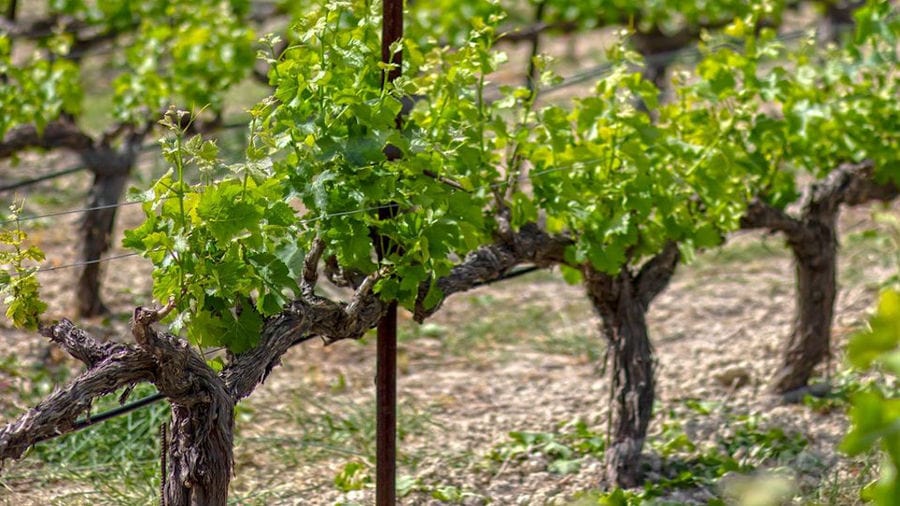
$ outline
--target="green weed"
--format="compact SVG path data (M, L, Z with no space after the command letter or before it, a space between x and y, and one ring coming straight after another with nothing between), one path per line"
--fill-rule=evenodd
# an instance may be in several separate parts
M372 483L372 479L367 465L361 461L351 460L345 464L334 478L334 484L337 489L343 492L348 492L354 490L359 490Z
M870 375L866 376L859 371L852 368L843 368L835 373L831 378L827 395L821 396L806 395L803 400L804 405L819 413L826 414L836 410L844 411L849 407L852 396L857 393L867 389L875 389L884 395L898 392L898 385L893 385L881 378Z
M673 489L714 486L727 473L751 473L760 468L787 464L807 446L807 440L800 434L790 434L777 427L764 428L760 424L760 418L756 415L729 415L722 425L723 429L717 436L714 444L701 446L694 443L684 431L681 420L670 414L669 419L663 422L662 435L649 439L647 446L649 450L657 452L662 459L660 479L647 484L643 493L647 497L658 497Z
M84 429L37 445L31 450L27 459L17 464L4 478L5 483L28 483L30 488L61 481L78 488L85 485L93 492L75 492L56 498L62 504L99 501L105 504L147 504L157 500L160 480L159 455L159 426L168 420L169 408L166 403L157 403ZM91 411L95 414L117 406L118 393L100 399ZM133 400L156 392L150 385L138 385L132 395ZM40 392L40 381L34 387Z
M605 440L601 434L581 420L561 424L557 432L541 432L513 431L508 434L509 440L493 447L486 456L489 469L498 469L521 462L534 455L541 455L547 462L546 470L558 474L568 474L577 472L585 458L589 456L600 457L605 449Z
M663 498L674 490L698 488L714 491L724 476L749 475L763 469L791 464L807 445L806 439L799 434L788 433L777 427L764 427L758 415L727 415L722 424L724 428L712 444L701 445L694 442L684 430L685 416L673 410L668 413L660 434L649 437L646 446L648 452L656 453L661 460L659 476L647 482L643 489L602 491L587 491L575 498L571 504L575 506L600 505L667 504ZM543 455L548 462L548 471L565 472L578 472L578 466L567 467L569 462L576 462L588 455L601 459L605 445L603 435L590 429L580 422L562 425L559 432L515 432L510 434L510 441L492 449L488 456L493 461L522 461L525 457L537 453ZM706 417L716 405L700 401L688 401L684 406L690 411ZM725 497L720 497L712 500L709 504L725 504ZM720 493L730 492L729 487Z

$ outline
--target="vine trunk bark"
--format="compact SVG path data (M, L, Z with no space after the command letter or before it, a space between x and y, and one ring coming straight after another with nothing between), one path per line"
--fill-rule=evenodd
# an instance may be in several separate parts
M588 265L583 268L585 288L595 310L602 320L601 330L607 342L607 366L612 366L610 386L611 415L605 461L606 480L610 484L627 488L638 486L641 482L640 457L651 417L655 396L655 364L646 321L646 315L650 302L668 285L679 258L677 247L671 243L662 252L647 263L635 277L626 266L616 275L599 272Z
M792 253L797 286L796 291L796 307L793 325L783 356L782 364L774 379L774 387L776 391L784 393L805 387L816 366L830 356L831 340L831 327L837 290L837 250L838 246L836 228L837 208L815 215L807 214L801 233L789 235L787 242Z
M214 394L200 402L193 402L191 406L172 401L172 418L165 445L170 468L163 471L163 506L224 506L227 502L232 465L234 405L220 380L216 379L220 388L212 388Z
M162 506L223 506L227 504L228 490L233 464L233 415L235 402L224 381L206 363L204 359L183 340L176 336L154 330L151 325L165 317L175 306L173 297L163 309L136 308L131 325L132 334L139 347L153 356L156 365L152 382L171 404L172 416L167 440L162 442L170 469L163 469Z
M84 264L80 272L76 285L76 309L80 317L96 316L109 312L100 296L101 257L109 250L117 209L136 159L140 136L125 142L125 146L118 150L108 147L92 149L82 153L82 158L94 175L93 182L89 194L86 213L81 224L82 241L81 260Z
M152 326L176 307L174 297L161 309L135 308L130 330L137 345L98 340L66 319L42 328L41 333L87 366L86 370L31 409L0 428L0 465L6 459L18 459L35 444L79 429L79 417L86 415L97 398L143 382L152 383L172 405L172 420L165 438L164 505L225 505L233 466L233 419L235 402L249 396L269 375L290 348L320 336L326 344L345 339L359 339L385 315L388 306L372 291L382 273L376 272L366 276L334 266L330 277L340 285L356 288L350 300L335 301L318 295L316 288L325 241L316 238L304 260L300 295L279 313L266 319L257 345L233 357L218 375L186 342L176 336L155 330ZM448 275L433 281L442 289L441 299L499 279L513 267L525 263L543 267L561 263L572 239L566 235L548 235L536 224L530 222L503 239L469 253ZM431 283L422 283L415 313L418 322L436 312L440 304L423 305Z

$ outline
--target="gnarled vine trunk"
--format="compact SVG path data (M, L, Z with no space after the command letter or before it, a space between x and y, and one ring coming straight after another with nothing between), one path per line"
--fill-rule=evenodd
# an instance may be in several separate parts
M787 242L792 252L796 279L796 306L793 327L784 352L782 364L774 379L774 388L779 392L788 392L805 386L817 365L830 355L831 337L831 327L837 290L837 235L836 231L837 209L828 208L819 213L806 213L802 230L788 236Z
M233 422L234 400L224 382L186 342L175 336L155 331L150 325L160 320L174 307L174 298L167 306L159 310L137 307L132 320L132 333L139 347L152 356L155 362L153 383L172 405L172 418L165 444L170 469L163 470L164 480L162 494L164 506L226 506L233 463Z
M607 366L612 365L610 395L612 403L609 442L605 456L606 479L609 484L624 487L634 487L640 484L640 457L652 413L655 393L654 359L646 322L646 315L650 302L668 285L679 258L677 247L670 243L664 250L645 265L636 276L626 267L615 275L599 272L589 265L583 267L585 288L595 310L602 319L602 332L607 341Z
M218 388L212 388L209 396L199 396L188 404L172 401L172 418L165 443L169 468L163 474L166 478L163 488L164 506L179 506L226 505L232 468L233 438L233 417L234 405L227 393L222 382L216 377Z
M796 277L796 307L791 333L785 349L781 366L774 376L773 388L777 393L785 394L805 388L815 369L831 352L831 328L837 291L837 219L842 205L858 205L873 201L889 201L897 197L900 189L890 181L877 181L874 175L874 165L870 160L859 163L844 164L833 170L826 178L811 185L806 192L799 217L792 216L759 200L754 200L741 220L741 227L747 229L760 228L783 233L792 252Z
M655 383L652 350L648 335L644 309L636 299L631 278L627 270L616 276L591 271L585 281L588 294L595 309L602 319L602 331L608 345L609 363L612 367L611 378L612 419L610 441L606 453L606 473L608 481L624 487L636 487L640 479L639 461L653 407L655 392Z
M89 150L82 153L82 159L95 176L90 191L86 210L81 226L82 239L81 260L84 264L80 272L76 286L76 308L79 316L86 317L101 315L108 312L100 297L101 257L109 250L117 209L132 169L136 161L140 138L128 140L120 151L107 147Z
M372 291L381 274L342 276L356 291L349 301L334 302L317 294L316 286L324 241L317 239L305 257L299 297L265 322L257 345L233 357L218 375L180 338L152 329L152 324L165 316L175 303L159 310L136 308L131 329L136 345L97 340L67 320L42 328L40 332L87 366L84 372L12 422L0 427L0 460L21 458L27 449L37 443L78 429L77 418L87 413L96 398L142 382L153 383L172 405L172 417L165 453L167 460L163 493L165 506L225 504L233 463L233 411L235 402L248 396L262 383L290 348L318 336L327 343L361 337L383 317L387 306ZM545 267L563 262L565 248L573 242L565 235L550 236L531 222L494 244L483 246L470 253L446 276L435 281L442 291L441 299L500 278L511 268L523 262ZM420 321L438 310L440 304L423 306L429 283L422 284L415 314Z

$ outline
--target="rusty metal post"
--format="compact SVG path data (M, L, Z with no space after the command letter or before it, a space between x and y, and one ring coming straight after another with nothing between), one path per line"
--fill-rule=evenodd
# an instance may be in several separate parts
M396 431L397 409L396 384L397 328L397 301L391 301L386 313L377 326L376 406L376 506L394 506L396 502ZM398 50L392 54L391 45L401 40L403 33L403 0L383 0L382 23L382 62L395 64L382 81L388 84L401 74L402 51ZM397 213L396 205L391 204L378 209L379 219L390 219ZM380 257L394 250L394 245L387 243L382 237L378 237L377 249ZM398 150L389 146L384 150L389 160L398 158L400 154ZM396 122L397 128L401 127L402 118L398 115Z
M396 404L397 304L394 300L389 305L387 313L380 321L377 328L376 415L376 506L393 506L396 502Z

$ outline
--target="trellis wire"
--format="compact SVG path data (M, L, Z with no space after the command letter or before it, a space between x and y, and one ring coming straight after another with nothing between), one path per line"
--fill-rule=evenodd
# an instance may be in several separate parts
M96 259L77 262L75 263L57 266L45 267L38 268L35 272L46 272L64 269L84 266L131 257L140 255L142 253L135 252L127 253L103 257ZM149 250L152 251L159 251L157 250Z
M17 189L61 177L78 172L88 170L88 167L80 164L35 178L23 180L0 187L0 193ZM229 131L248 127L249 123L237 121L236 122L226 123L215 129L220 132ZM159 142L152 142L141 145L140 152L147 153L159 149Z
M16 219L8 219L0 223L4 225L19 222L72 214L102 209L129 206L144 203L148 201L131 201L122 203L50 213L44 215L23 217ZM89 265L141 255L139 252L132 252L62 265L38 268L36 272L46 272ZM336 212L299 220L297 225L304 225L336 217L347 216L367 212L373 212L378 210L380 206L370 206L362 208ZM594 159L574 161L570 163L547 169L529 172L529 177L543 175L573 168L577 166L607 161L603 158L594 158ZM474 188L475 190L498 189L510 183L504 180ZM173 196L160 198L161 201L177 198ZM160 251L158 248L149 252Z
M1 187L0 188L0 192L9 191L28 186L74 173L86 170L86 167L81 165L77 165L59 171L34 178L20 181Z
M13 223L37 220L51 217L55 217L67 215L114 208L120 208L143 203L146 201L127 201L118 203L84 208L74 209L49 213L40 215L36 215L7 219L3 221L0 221L0 225L5 225ZM164 199L173 198L174 197L168 197Z
M605 62L588 69L582 70L564 78L560 83L542 88L538 88L538 95L547 94L583 83L591 79L603 77L611 72L615 68L615 63ZM663 65L667 66L682 60L693 62L702 55L701 50L695 45L678 49L649 55L643 58L644 63L650 65ZM783 42L788 42L796 40L806 35L815 27L811 25L801 29L777 35L776 40ZM720 49L726 47L737 47L737 44L722 42L711 49ZM500 98L499 93L500 84L491 84L491 89L499 96L489 98L495 100Z

